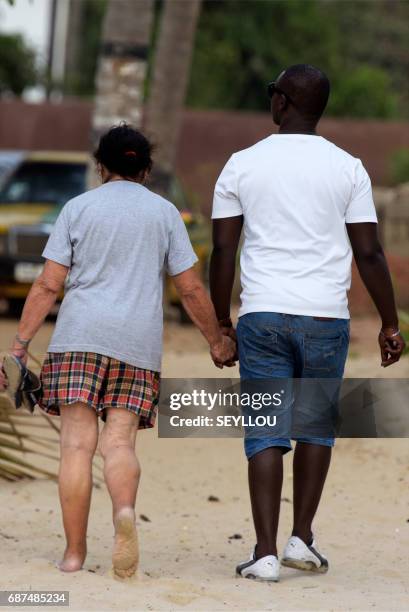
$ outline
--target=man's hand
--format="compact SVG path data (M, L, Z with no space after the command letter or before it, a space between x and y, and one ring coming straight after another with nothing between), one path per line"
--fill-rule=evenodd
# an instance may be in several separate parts
M219 368L223 368L223 366L231 367L235 365L236 344L228 335L223 335L221 341L211 347L210 352L215 365Z
M406 342L398 330L391 328L382 328L379 334L378 340L380 348L382 361L381 364L384 367L388 367L394 363L398 362L405 348Z
M231 338L235 342L236 346L236 351L234 356L231 362L227 362L224 364L228 367L234 366L235 362L239 360L237 349L237 336L235 328L233 326L230 316L228 319L219 320L219 324L220 330L224 336Z

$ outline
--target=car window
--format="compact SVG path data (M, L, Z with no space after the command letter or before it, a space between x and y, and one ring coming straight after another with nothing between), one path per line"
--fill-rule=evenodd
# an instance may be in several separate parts
M20 165L16 170L5 182L0 190L0 204L27 203L49 203L62 205L73 197L86 190L86 164L39 162L31 162L27 161Z

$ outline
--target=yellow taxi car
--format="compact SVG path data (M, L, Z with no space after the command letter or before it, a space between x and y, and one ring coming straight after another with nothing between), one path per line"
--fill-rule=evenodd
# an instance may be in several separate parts
M0 187L0 298L7 299L10 312L19 313L32 283L41 272L44 261L41 255L53 225L62 207L68 200L89 188L94 182L93 164L89 154L80 152L65 152L44 151L40 152L21 153L17 161L2 181ZM209 230L208 225L200 212L188 209L186 198L178 183L173 181L171 198L180 211L199 259L197 266L203 279L206 275L209 250ZM181 321L187 320L178 296L171 283L167 281L165 294L167 302L179 308Z

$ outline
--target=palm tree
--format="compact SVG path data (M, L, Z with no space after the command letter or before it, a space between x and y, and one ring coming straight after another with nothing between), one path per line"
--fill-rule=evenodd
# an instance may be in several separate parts
M68 14L67 33L65 47L64 85L64 92L73 93L73 87L76 77L80 71L81 36L83 32L83 27L85 8L85 0L70 0Z
M193 49L195 33L200 10L201 0L166 0L161 19L159 37L154 61L153 74L147 109L145 127L148 133L159 146L155 156L155 167L152 179L154 188L165 194L168 193L173 172L181 124L183 107L187 88Z
M93 138L94 142L102 132L121 121L126 121L138 127L141 123L144 85L153 14L153 0L109 0L103 26L101 47L96 80L96 93L93 120Z

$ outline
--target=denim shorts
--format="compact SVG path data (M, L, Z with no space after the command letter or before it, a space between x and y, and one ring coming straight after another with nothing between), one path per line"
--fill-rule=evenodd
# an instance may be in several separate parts
M342 380L349 344L349 319L325 319L318 317L294 315L270 312L247 313L238 319L237 333L240 369L240 376L243 384L247 381L284 379L282 386L291 387L292 379L329 379L328 384L334 383L339 387ZM260 451L273 446L279 447L285 452L291 451L291 438L300 442L329 446L334 446L334 437L327 434L322 436L312 435L286 435L282 437L277 432L274 436L261 432L260 436L253 429L245 428L245 451L248 459ZM307 392L302 394L304 405L301 409L313 414L316 408L313 394L308 391L314 384L311 380L304 383ZM295 404L295 412L299 408Z

